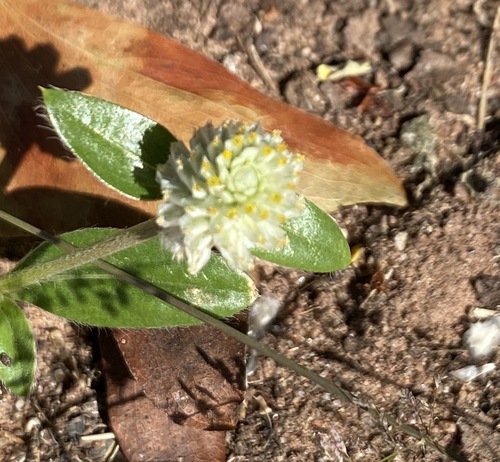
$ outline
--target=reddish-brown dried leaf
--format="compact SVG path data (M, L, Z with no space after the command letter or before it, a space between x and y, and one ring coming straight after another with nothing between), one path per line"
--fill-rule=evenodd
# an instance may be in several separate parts
M1 163L0 184L2 188L1 206L28 219L32 212L34 221L51 229L69 229L69 225L84 221L88 224L101 218L102 209L94 207L93 196L102 205L104 196L130 205L103 186L76 163L65 159L57 142L46 140L45 134L35 127L42 122L33 115L32 107L36 103L37 85L52 85L79 90L130 108L162 123L179 138L187 141L195 127L203 125L209 120L218 123L228 118L246 121L259 121L268 129L280 129L291 148L306 155L305 171L301 181L301 191L325 209L360 202L384 202L399 205L406 204L405 193L394 174L381 158L360 139L316 117L260 94L228 72L220 65L165 37L135 25L116 20L80 6L57 0L0 0L0 121ZM121 215L105 213L112 220ZM67 206L77 203L78 207Z
M108 413L110 424L120 445L122 451L130 462L140 462L144 461L159 462L182 460L184 462L221 462L225 460L225 431L209 431L187 426L179 425L172 421L169 416L155 406L151 400L145 396L140 385L128 375L127 368L113 338L103 331L100 338L103 355L103 365L106 381ZM149 352L147 356L149 358L156 353Z
M38 85L52 85L84 91L91 81L90 73L86 69L63 62L59 53L52 44L32 40L29 44L20 38L15 28L30 32L19 25L11 24L7 28L4 21L9 20L4 11L8 4L0 3L0 208L50 232L57 233L85 226L124 226L146 219L153 210L135 201L125 199L117 193L103 186L96 178L65 150L52 131L48 130L48 123L34 112L34 107L40 104ZM0 235L17 235L20 231L0 222Z
M163 410L178 424L212 430L225 430L235 428L238 408L243 399L245 362L244 350L239 342L220 333L214 333L213 327L204 325L187 328L145 330L140 332L116 331L114 335L118 345L133 376L146 395L159 408Z

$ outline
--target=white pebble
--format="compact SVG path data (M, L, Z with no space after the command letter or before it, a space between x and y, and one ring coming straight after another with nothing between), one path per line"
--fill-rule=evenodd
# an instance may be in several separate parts
M27 433L31 433L34 429L39 428L43 425L38 417L31 417L27 422L25 428L25 432Z
M500 343L500 316L496 316L484 321L474 323L465 334L465 342L471 353L472 357L476 359L484 357L492 353L493 349Z
M488 363L484 365L479 367L471 365L451 372L450 375L462 381L467 382L471 381L480 376L489 373L493 371L496 367L494 363Z
M15 403L15 408L17 411L21 411L24 408L25 404L25 400L23 399L17 399Z
M249 327L248 331L248 335L253 336L257 338L261 338L277 315L281 307L281 301L276 298L269 296L262 296L254 302L254 304L250 307L248 323Z
M406 247L406 246L408 239L408 233L404 231L396 234L394 238L394 242L395 246L398 251L403 251Z

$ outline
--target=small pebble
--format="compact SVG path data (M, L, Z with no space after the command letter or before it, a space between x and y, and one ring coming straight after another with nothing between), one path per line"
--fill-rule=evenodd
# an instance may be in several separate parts
M398 251L403 251L406 247L407 242L408 238L408 232L404 231L405 232L400 232L396 234L394 238L394 242L395 246Z
M434 132L434 126L432 125L429 115L425 114L414 118L404 123L401 129L400 140L407 146L413 149L417 153L429 158L430 159L434 159L437 142L437 138Z
M43 425L38 417L31 417L27 422L25 427L25 431L26 433L30 433L35 429L39 428Z
M494 371L496 367L494 363L488 363L483 366L477 367L473 365L464 367L460 369L450 372L450 375L457 379L462 381L467 382L474 380L482 375L490 373Z
M465 334L464 337L465 342L473 358L477 359L489 356L500 343L500 316L494 316L483 321L472 324Z
M15 408L17 411L21 411L24 408L25 404L25 400L23 399L18 399L15 403Z
M66 376L65 372L59 367L53 371L53 376L56 381L56 382L60 383L63 382Z

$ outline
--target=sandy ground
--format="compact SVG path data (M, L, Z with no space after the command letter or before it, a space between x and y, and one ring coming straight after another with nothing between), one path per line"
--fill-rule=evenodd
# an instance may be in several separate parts
M498 351L481 362L473 359L463 344L463 334L475 320L474 308L500 309L500 165L498 137L500 125L500 49L493 58L493 78L487 94L489 115L484 133L477 132L477 112L487 49L496 2L460 0L396 1L200 1L81 1L85 4L156 29L217 60L258 89L318 115L361 136L389 162L403 180L411 201L408 209L356 206L337 211L334 216L347 231L350 244L360 248L360 257L352 267L334 274L312 275L261 265L261 291L284 301L281 314L264 342L372 403L375 410L392 413L474 462L500 460L500 372L496 371L465 384L452 377L450 372L470 364L498 363ZM271 410L271 424L253 407L228 437L228 461L431 461L446 460L429 448L389 427L386 422L347 406L304 379L262 357L250 381L250 393L262 396ZM26 401L0 391L0 461L102 460L111 441L83 443L78 435L101 432L107 428L98 411L95 388L99 373L92 347L93 337L33 308L29 312L39 347L37 382L33 395ZM379 89L368 96L359 89L316 79L314 70L320 63L342 63L348 59L369 60L374 70L365 79ZM347 456L336 453L345 445Z

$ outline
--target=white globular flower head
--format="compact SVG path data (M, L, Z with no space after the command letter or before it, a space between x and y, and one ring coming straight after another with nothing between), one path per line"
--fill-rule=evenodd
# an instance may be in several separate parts
M271 133L264 132L259 124L247 125L240 122L226 122L218 127L208 124L194 133L189 151L181 141L173 143L168 161L158 167L157 178L163 192L164 200L159 207L157 222L162 229L161 233L163 245L173 252L175 258L179 260L187 259L189 272L195 274L206 264L210 257L212 248L216 247L232 268L245 270L253 267L252 247L258 247L269 250L285 246L289 240L280 225L286 220L300 215L304 209L304 199L296 193L296 188L303 163L303 156L290 152L278 130Z

